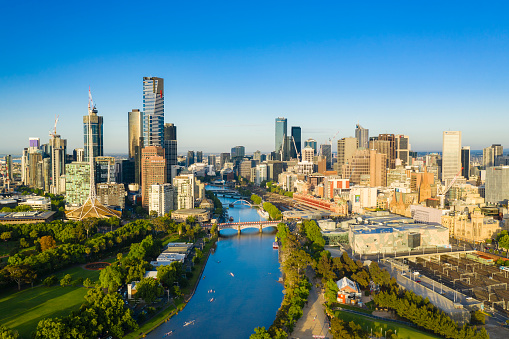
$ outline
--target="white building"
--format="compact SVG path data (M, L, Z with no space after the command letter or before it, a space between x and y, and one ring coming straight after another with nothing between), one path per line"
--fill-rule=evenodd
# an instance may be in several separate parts
M42 197L36 196L38 197L31 197L26 200L27 201L21 202L20 201L19 205L26 205L31 207L32 209L37 210L51 210L51 199L49 198Z
M158 216L162 216L168 213L174 209L174 192L173 188L171 184L157 184L149 186L149 211L156 211Z
M364 208L377 208L377 187L371 187L355 186L351 187L349 200L350 200L352 208L352 213L362 213Z
M306 161L310 163L313 163L314 158L314 154L315 152L313 148L309 146L307 146L302 149L302 155L301 159L302 161Z
M194 208L194 174L190 174L186 175L182 175L178 176L173 179L173 185L175 192L177 202L174 202L174 206L178 209L190 209Z
M297 163L298 170L297 168L297 173L300 174L308 175L314 173L314 166L313 162L304 161Z
M254 180L255 184L259 186L261 183L262 182L268 180L268 168L267 164L258 164L254 169Z
M443 142L442 165L442 181L446 181L446 185L460 172L461 168L461 131L443 131Z

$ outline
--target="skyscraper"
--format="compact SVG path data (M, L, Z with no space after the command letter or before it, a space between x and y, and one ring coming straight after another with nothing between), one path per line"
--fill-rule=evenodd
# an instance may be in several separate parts
M396 150L395 135L393 134L379 134L378 140L385 141L390 141L390 143L389 156L387 157L388 167L388 168L393 169L395 169L395 161L397 157L396 154Z
M132 159L135 158L136 151L136 147L141 146L140 142L142 142L142 132L141 134L142 128L142 114L139 109L134 109L130 112L128 112L128 157Z
M162 147L164 138L164 81L162 78L152 77L143 77L143 105L142 128L142 133L145 147L150 146L155 146Z
M49 142L50 146L51 158L51 171L50 192L54 194L61 194L65 193L65 182L61 181L61 176L65 174L65 163L67 142L65 139L61 139L60 135L57 135L55 130L55 133L51 135Z
M175 125L171 123L165 123L164 126L164 146L166 163L167 175L166 181L171 184L172 180L172 176L171 172L172 166L178 165L177 158L177 129Z
M283 145L285 141L285 139L287 135L287 119L283 117L279 117L275 119L275 151L277 154L281 154L284 152Z
M195 163L195 155L194 151L189 151L187 152L186 163L186 167L190 167L189 166Z
M355 153L358 147L358 139L350 137L346 138L343 138L337 141L337 163L338 173L342 173L341 168L345 165L350 162L351 159Z
M461 131L443 131L443 140L442 163L442 180L445 181L452 180L461 169Z
M462 176L468 180L469 179L470 169L470 146L466 146L461 148L461 164L463 169L462 170Z
M201 151L197 151L196 154L196 162L198 163L202 163L203 159L203 152Z
M149 146L142 149L142 203L143 207L148 208L149 204L149 189L152 184L162 184L166 183L166 178L167 174L166 169L166 161L164 157L165 153L163 147Z
M232 159L236 158L240 158L240 159L244 158L245 154L245 147L243 146L236 146L232 148L231 149L231 157Z
M301 154L301 147L302 143L301 136L301 128L297 126L292 126L291 129L291 135L295 144L294 149L296 146L296 150L293 151L291 157L296 158L297 158L297 154Z
M403 166L404 165L411 165L410 150L411 146L409 142L409 137L405 135L396 135L395 138L396 158L401 160Z
M369 129L364 128L359 124L356 125L355 134L355 138L357 139L359 148L363 148L368 149L369 147Z
M103 156L103 116L98 116L98 112L94 103L89 89L89 106L88 115L83 116L84 134L84 161L89 163L89 130L91 134L90 140L92 148L92 158L99 156ZM88 128L90 123L90 129Z
M320 146L320 154L326 158L326 169L328 170L332 168L332 149L330 144L323 144L321 145Z
M304 143L304 147L310 146L314 151L315 156L316 155L318 150L317 145L317 141L315 139L309 138Z

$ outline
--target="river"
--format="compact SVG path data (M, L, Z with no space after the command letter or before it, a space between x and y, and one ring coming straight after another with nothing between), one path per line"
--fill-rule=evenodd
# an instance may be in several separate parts
M275 232L275 228L267 228L260 234L258 229L252 229L242 230L242 235L237 235L237 231L229 229L222 230L214 253L211 253L198 286L194 295L183 311L147 335L147 338L161 338L170 331L174 332L168 337L183 338L248 338L256 326L264 326L268 328L274 320L278 309L283 299L283 285L278 281L280 274L277 250L272 249ZM229 215L233 217L235 221L257 221L261 219L255 209L250 207L236 204L235 207L229 209ZM237 199L218 197L222 202L228 204ZM194 321L192 325L184 326L185 322Z

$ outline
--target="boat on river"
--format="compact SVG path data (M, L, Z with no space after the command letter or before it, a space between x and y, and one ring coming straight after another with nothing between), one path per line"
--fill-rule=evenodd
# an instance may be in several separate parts
M234 220L233 216L232 218L231 216L229 219L230 222L233 222Z
M274 241L273 244L273 249L279 249L279 245L277 241Z
M260 216L264 218L269 219L269 215L268 212L266 212L263 208L259 208L258 207L257 212Z
M196 320L190 320L192 321L185 322L183 326L185 327L189 325L193 325L195 321Z

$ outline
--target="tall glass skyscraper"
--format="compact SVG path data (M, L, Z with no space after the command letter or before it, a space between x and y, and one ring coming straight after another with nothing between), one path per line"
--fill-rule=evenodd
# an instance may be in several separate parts
M103 156L103 116L98 116L98 112L95 106L89 109L89 115L83 116L84 134L84 161L89 163L89 131L88 124L91 123L91 131L92 135L91 137L93 157Z
M143 77L143 111L142 126L144 142L144 147L153 146L163 147L164 135L164 81L162 78L152 77Z
M283 117L279 117L275 119L275 151L278 155L281 151L285 151L281 148L283 148L283 144L287 135L287 119Z
M291 129L291 135L293 138L294 143L295 141L295 147L292 148L292 155L290 155L294 158L297 158L297 153L300 154L301 154L301 147L302 143L301 136L301 128L298 126L292 126ZM294 149L296 146L296 150Z
M446 185L448 180L452 180L461 169L461 131L443 131L443 141L442 164L442 181L446 181Z

